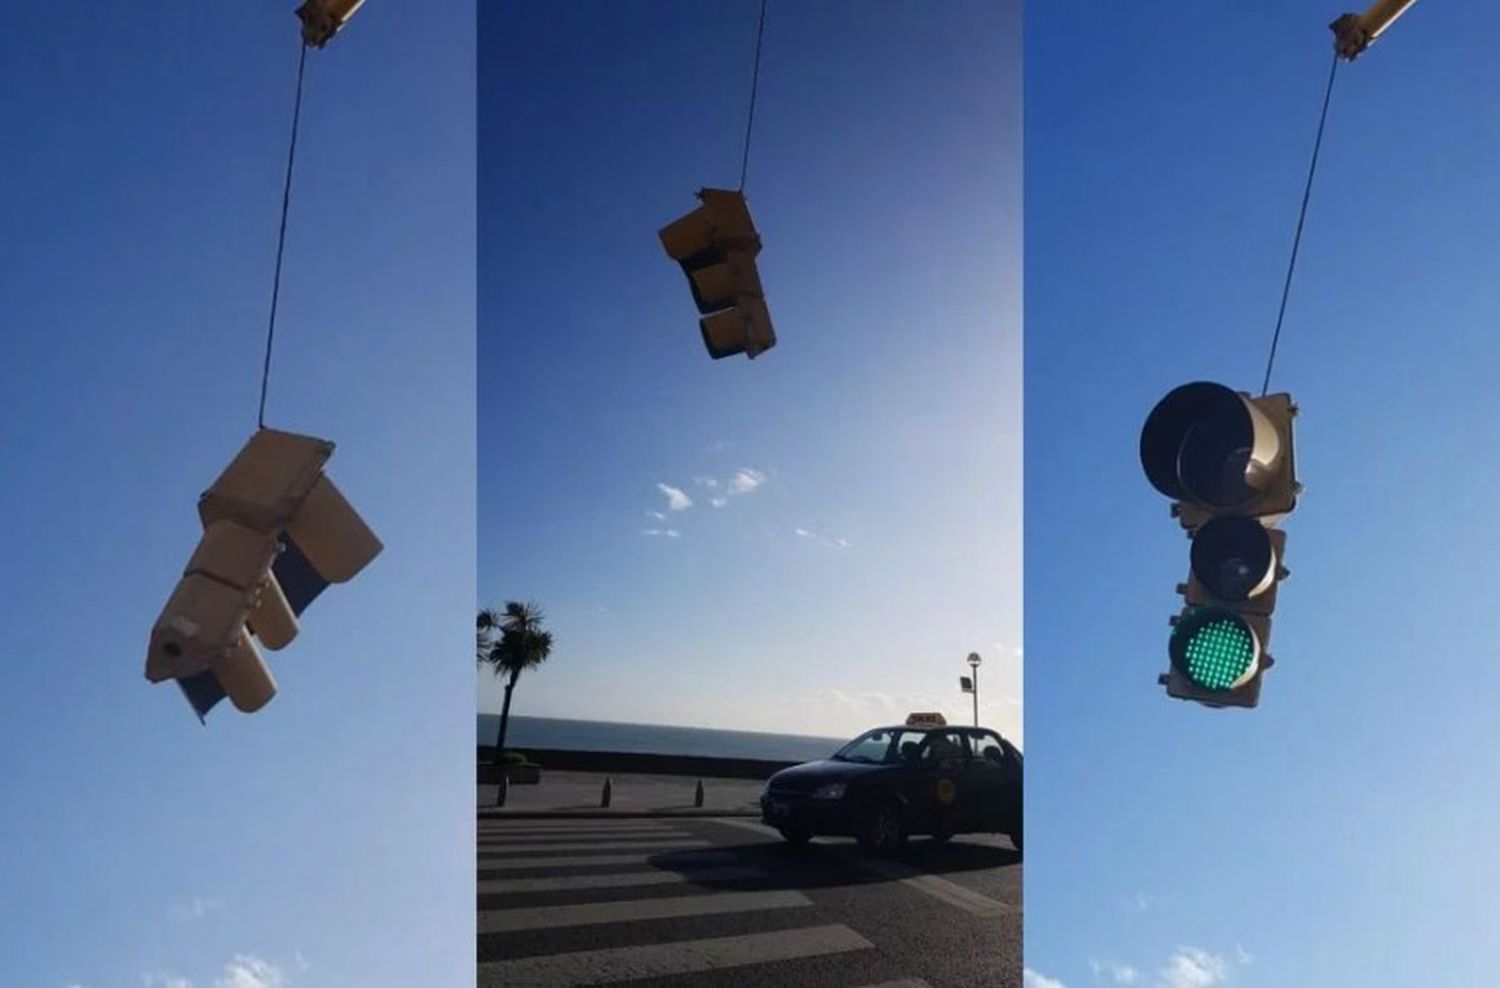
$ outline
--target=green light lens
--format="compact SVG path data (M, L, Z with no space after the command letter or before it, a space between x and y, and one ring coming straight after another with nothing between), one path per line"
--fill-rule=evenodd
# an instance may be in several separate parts
M1211 617L1189 631L1189 637L1183 650L1183 667L1189 678L1204 689L1221 690L1230 688L1250 669L1255 659L1255 645L1252 635L1242 622L1230 617Z

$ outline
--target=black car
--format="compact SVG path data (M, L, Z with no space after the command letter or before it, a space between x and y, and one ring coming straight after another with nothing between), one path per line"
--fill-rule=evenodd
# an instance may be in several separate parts
M1022 755L1018 749L992 729L946 725L940 715L913 714L903 726L878 728L860 735L829 758L788 768L772 775L761 798L762 819L795 845L819 835L854 836L866 850L885 852L898 847L909 834L927 834L940 841L964 832L996 832L1008 835L1018 851L1022 845Z

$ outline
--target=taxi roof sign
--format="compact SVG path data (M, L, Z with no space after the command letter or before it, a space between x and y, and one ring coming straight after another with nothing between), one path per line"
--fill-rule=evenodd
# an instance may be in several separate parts
M919 727L923 726L932 727L946 726L947 722L940 712L917 712L909 714L906 720L906 726Z

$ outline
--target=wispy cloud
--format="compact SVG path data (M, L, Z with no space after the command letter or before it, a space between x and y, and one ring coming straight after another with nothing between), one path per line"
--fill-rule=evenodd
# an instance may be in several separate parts
M682 538L680 530L673 528L649 528L641 530L641 534L650 537L662 537L674 539Z
M735 472L728 482L728 489L731 494L742 495L754 492L765 482L766 476L763 472L750 468L741 467Z
M223 973L215 980L215 988L282 988L287 983L284 974L278 967L263 959L252 955L242 954L236 956L226 964Z
M658 521L664 522L667 516L664 512L653 510L649 510L645 512L646 516L650 517Z
M692 507L694 502L682 489L660 482L656 486L667 500L667 508L672 511L684 511Z
M142 976L143 985L147 988L192 988L192 983L190 979L165 971L159 972L145 972Z
M714 477L694 476L694 482L700 486L710 489L717 489L720 485L720 481Z
M219 908L222 904L222 900L204 898L195 896L189 902L173 906L171 910L173 917L182 920L201 918L210 911Z
M223 967L222 972L212 981L212 988L289 988L291 982L282 969L269 961L252 954L243 953L234 955ZM145 988L194 988L193 980L169 971L144 972L142 978ZM309 969L299 950L296 954L297 965L305 972Z
M1230 973L1230 962L1226 958L1195 947L1179 947L1159 974L1163 988L1210 988L1226 983Z
M1048 977L1026 967L1023 971L1023 988L1067 988L1062 981Z
M1136 985L1140 979L1140 972L1135 968L1129 965L1091 960L1090 965L1096 977L1108 977L1115 983L1121 985Z
M300 971L305 972L309 971L311 966L299 949L294 952L294 958Z
M794 535L827 547L842 549L850 547L850 543L847 539L826 537L800 526L793 528Z
M719 496L714 496L710 498L710 504L716 508L721 508L727 505L728 501L727 497Z

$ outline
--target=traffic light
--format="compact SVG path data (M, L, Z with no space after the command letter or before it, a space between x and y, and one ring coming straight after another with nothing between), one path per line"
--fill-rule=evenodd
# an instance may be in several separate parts
M1140 458L1149 483L1174 501L1172 512L1192 539L1188 580L1176 589L1185 598L1182 612L1173 618L1168 650L1171 667L1159 678L1169 695L1214 707L1257 705L1263 674L1274 662L1267 650L1278 584L1288 574L1283 565L1286 535L1275 527L1295 509L1300 488L1295 479L1292 422L1297 410L1287 393L1254 398L1213 382L1196 382L1173 389L1149 414L1140 438Z
M305 44L317 48L323 48L363 4L364 0L306 0L295 12L303 24L302 33Z
M755 261L762 247L742 191L705 188L696 193L702 205L660 230L659 236L668 256L679 263L686 275L701 318L699 327L710 356L716 359L743 353L752 359L775 345L776 340Z
M280 650L296 638L299 615L329 584L348 581L377 556L383 546L322 470L335 447L331 442L271 429L259 429L199 501L199 515L205 530L181 578L151 632L145 675L152 683L175 679L201 720L226 695L241 712L259 711L276 693L276 685L259 647Z

